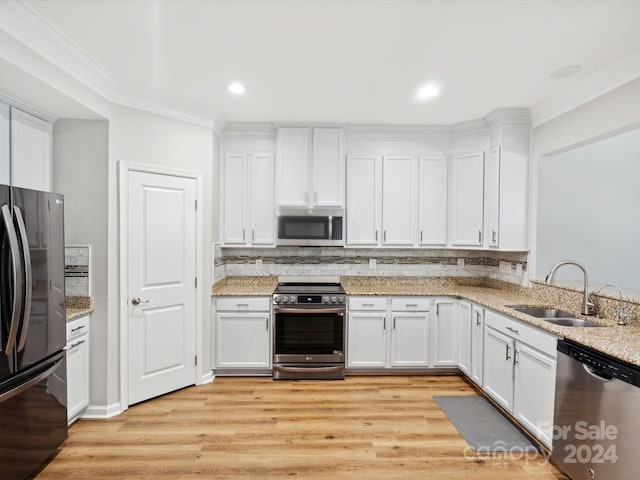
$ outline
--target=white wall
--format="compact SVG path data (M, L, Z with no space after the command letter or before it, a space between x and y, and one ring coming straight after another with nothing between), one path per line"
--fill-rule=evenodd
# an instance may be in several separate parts
M65 198L65 244L70 245L90 245L92 249L91 269L92 291L94 310L91 317L90 356L90 404L95 405L106 405L108 387L105 374L109 355L107 342L103 340L109 337L109 325L107 311L107 247L108 163L108 143L109 125L107 121L99 120L58 120L53 126L53 191L64 194Z
M211 253L213 217L212 200L214 163L218 156L218 140L213 129L129 108L114 106L110 123L108 172L109 178L109 202L108 206L109 242L108 282L109 286L108 319L110 325L108 342L109 354L108 377L108 405L117 402L119 398L119 324L118 211L118 189L117 174L118 162L126 162L193 171L202 173L204 186L203 201L204 229L202 243L204 273L201 303L202 319L202 347L204 357L199 365L210 365L211 348L210 341L211 295L210 286L212 282L210 265L212 264Z
M533 129L532 136L532 197L531 252L529 260L530 272L530 278L534 279L543 277L547 272L536 272L537 254L537 219L538 173L539 161L542 156L558 153L601 139L636 128L640 125L640 80L639 78Z

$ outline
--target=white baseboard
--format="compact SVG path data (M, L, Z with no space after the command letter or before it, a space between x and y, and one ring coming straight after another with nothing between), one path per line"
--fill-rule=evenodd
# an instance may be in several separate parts
M80 415L80 418L91 419L105 419L120 415L123 411L119 402L108 405L89 405L83 414Z
M210 371L204 372L197 383L197 385L202 385L213 382L213 381L215 377L214 373L211 369Z

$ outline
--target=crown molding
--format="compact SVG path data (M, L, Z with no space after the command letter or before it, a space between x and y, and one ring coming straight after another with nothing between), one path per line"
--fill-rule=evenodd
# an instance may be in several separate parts
M225 125L221 135L226 138L255 138L276 139L276 128L273 123L265 122L230 122Z
M437 125L430 126L408 125L375 125L360 124L346 126L346 135L349 139L378 140L391 140L389 139L411 141L429 139L439 139L448 140L450 137L450 127Z
M485 123L491 128L502 125L520 125L531 126L531 113L529 108L497 108L484 117Z
M154 93L123 82L89 56L59 30L48 22L27 4L20 0L1 0L0 5L0 29L62 71L109 102L173 118L195 124L221 130L224 124L220 112L198 108L167 95Z
M536 127L574 109L623 85L640 77L640 50L621 58L601 69L586 76L570 88L550 98L539 103L531 108L532 126Z

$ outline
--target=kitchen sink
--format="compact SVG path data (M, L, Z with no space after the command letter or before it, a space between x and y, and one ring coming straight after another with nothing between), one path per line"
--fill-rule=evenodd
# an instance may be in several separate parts
M570 312L559 309L549 307L527 306L509 306L514 310L527 314L558 326L585 327L603 327L603 325L587 320L576 318L576 316Z
M510 308L525 314L530 315L537 318L548 319L576 319L575 315L569 312L558 309L547 307L519 306L511 306Z
M575 318L544 318L543 320L552 324L561 326L582 327L605 327L603 325L593 322L586 320Z

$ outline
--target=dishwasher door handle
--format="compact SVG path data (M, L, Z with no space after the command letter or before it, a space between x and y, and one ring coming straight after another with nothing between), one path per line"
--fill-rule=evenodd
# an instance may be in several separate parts
M583 367L585 371L586 372L591 376L603 382L610 382L614 380L616 378L611 375L607 374L606 374L595 369L583 363Z

